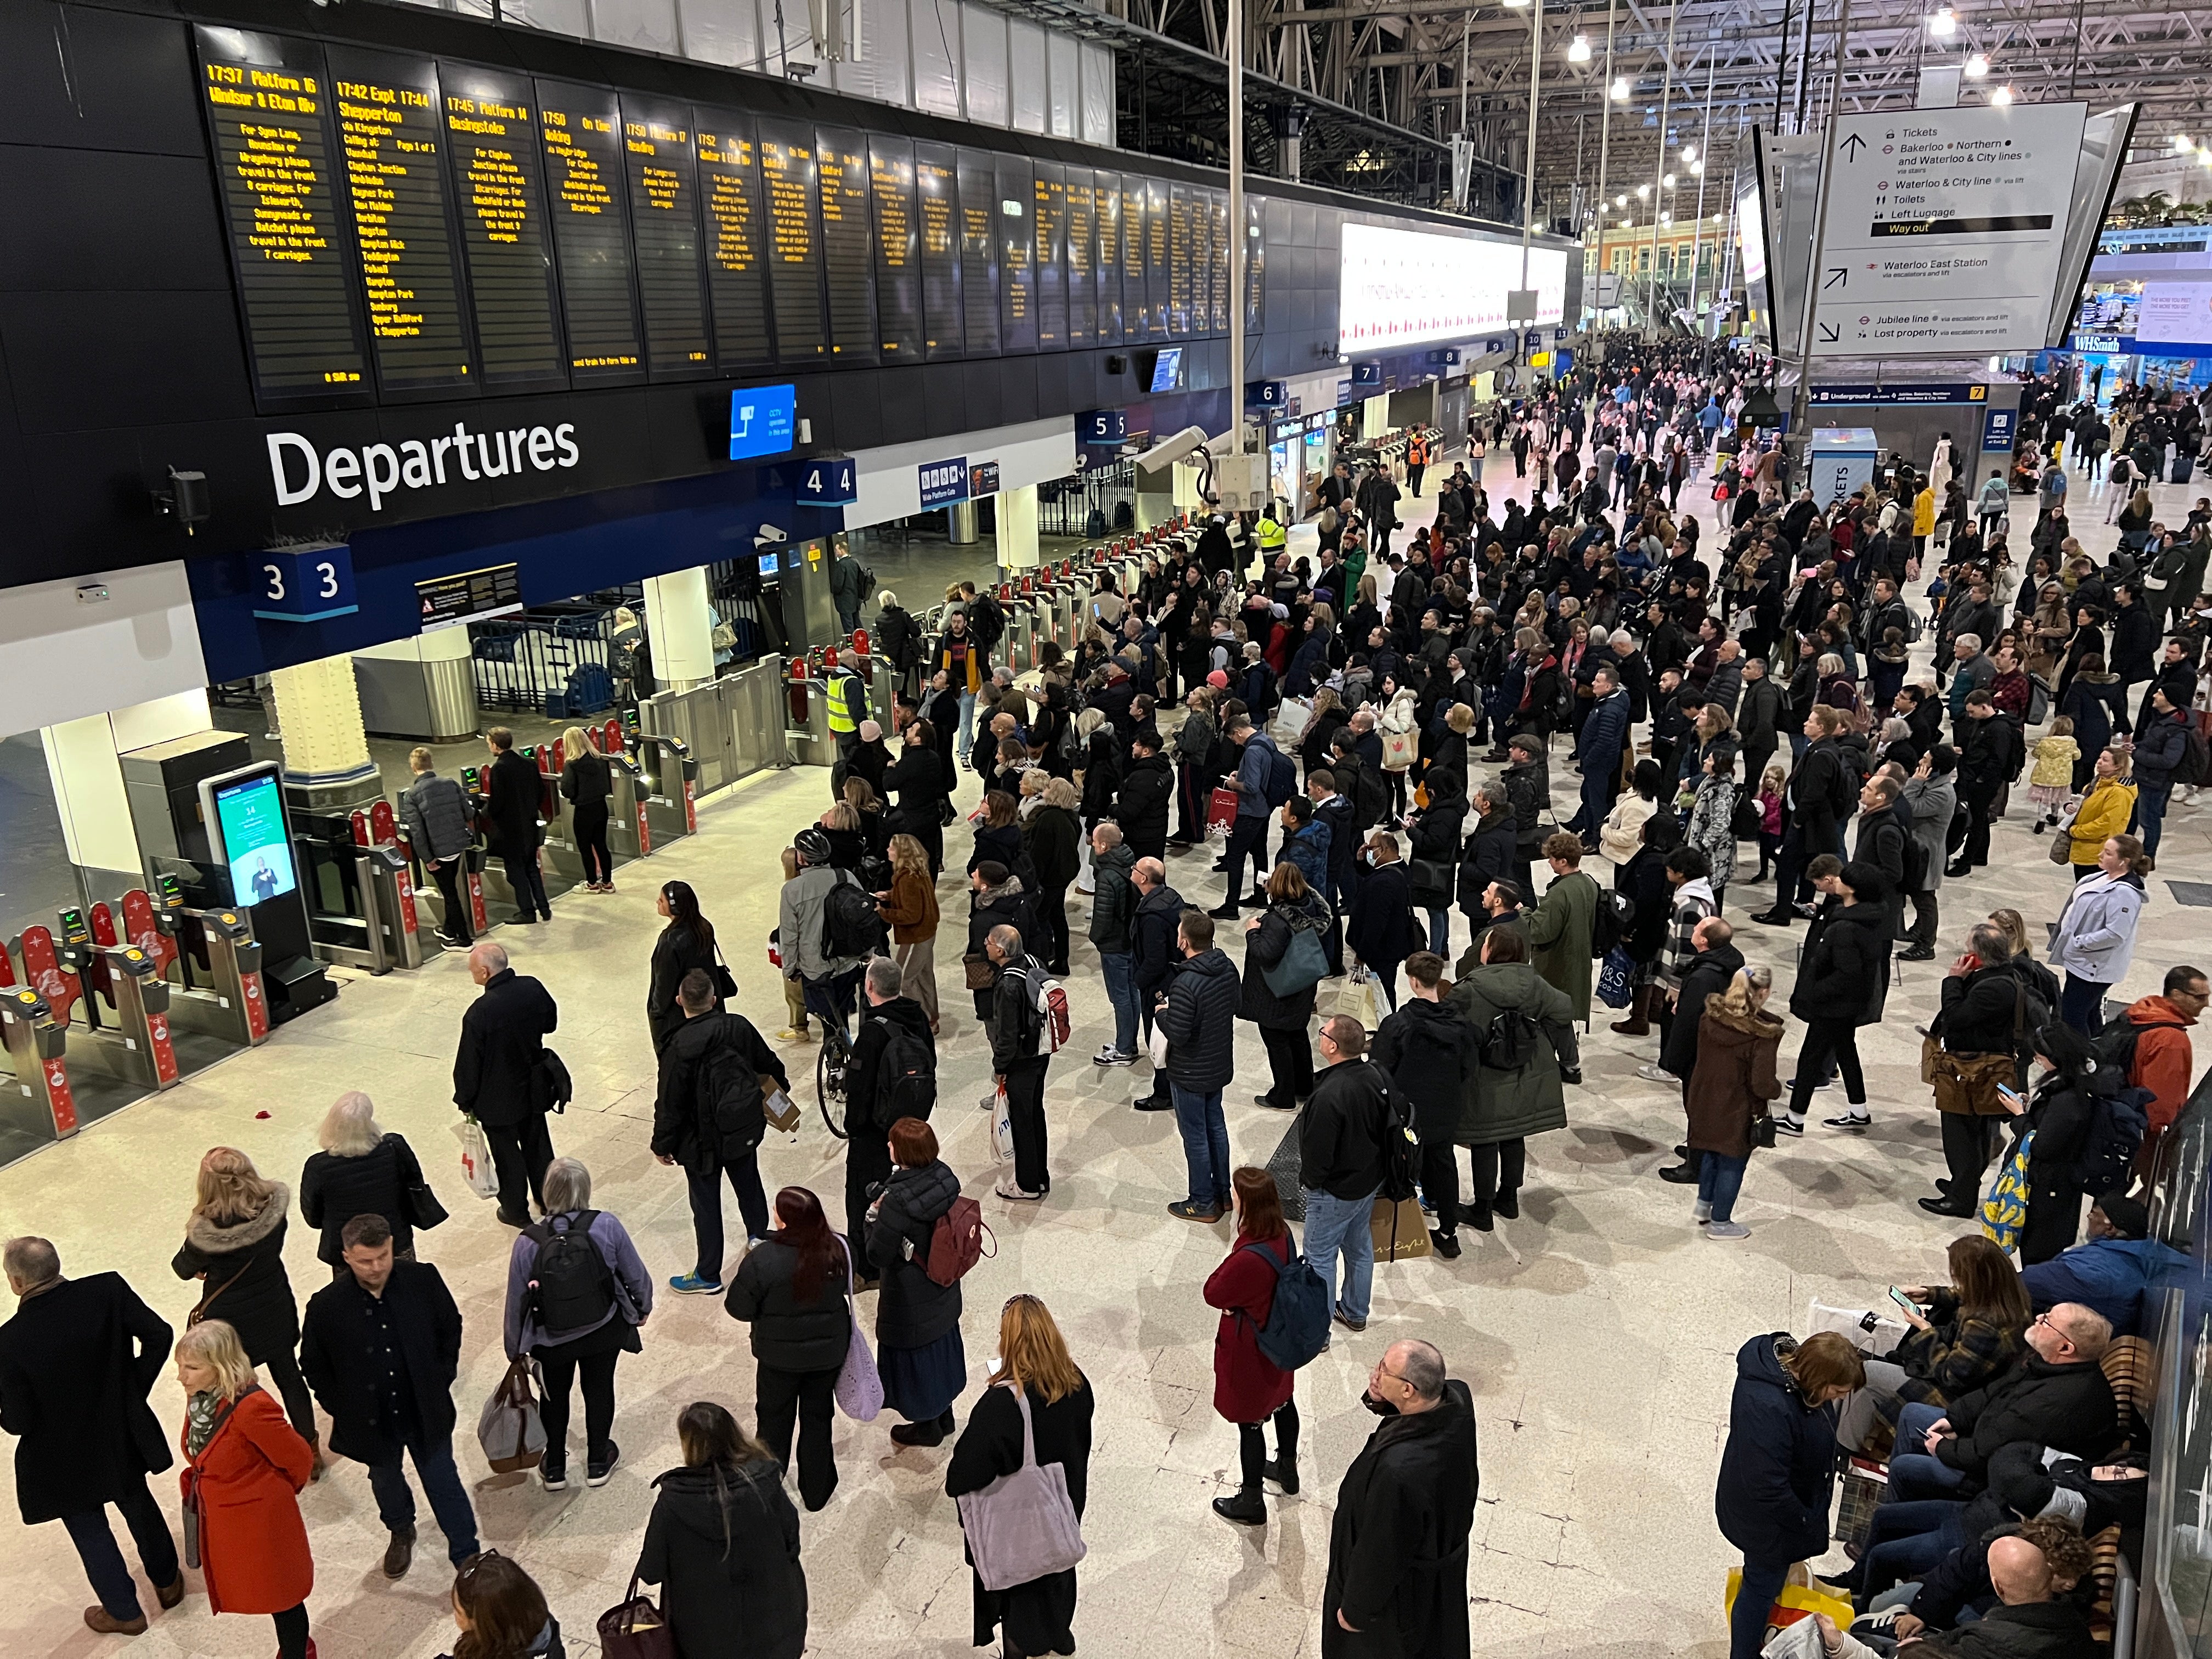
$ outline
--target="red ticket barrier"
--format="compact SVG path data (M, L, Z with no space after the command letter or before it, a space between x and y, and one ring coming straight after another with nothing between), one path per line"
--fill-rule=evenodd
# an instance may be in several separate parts
M154 901L143 890L131 890L122 898L123 939L145 951L164 976L178 957L177 942L158 926Z
M46 999L57 1024L68 1025L74 1004L83 991L78 976L60 965L51 931L41 925L27 928L18 941L18 951L23 964L26 983Z

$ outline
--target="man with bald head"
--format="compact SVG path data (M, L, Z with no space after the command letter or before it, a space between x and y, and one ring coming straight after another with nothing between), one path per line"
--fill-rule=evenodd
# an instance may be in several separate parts
M492 1153L498 1180L498 1219L518 1229L530 1225L528 1199L542 1200L543 1176L554 1155L544 1117L554 1103L551 1076L544 1063L544 1036L558 1028L557 1006L538 979L516 975L503 946L485 941L472 947L468 958L471 975L483 993L465 1014L454 1070L454 1102L482 1126Z
M1353 1659L1364 1655L1463 1656L1470 1650L1468 1579L1468 1541L1479 1489L1476 1419L1467 1383L1448 1376L1444 1356L1427 1340L1407 1339L1389 1344L1370 1372L1361 1404L1383 1419L1346 1473L1340 1487L1332 1528L1322 1613L1322 1659Z

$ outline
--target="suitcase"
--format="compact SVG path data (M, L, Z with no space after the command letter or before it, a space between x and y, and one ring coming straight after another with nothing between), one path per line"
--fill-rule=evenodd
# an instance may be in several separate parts
M2191 482L2192 477L2195 458L2186 453L2178 453L2172 459L2171 470L2171 482L2176 484L2185 484Z

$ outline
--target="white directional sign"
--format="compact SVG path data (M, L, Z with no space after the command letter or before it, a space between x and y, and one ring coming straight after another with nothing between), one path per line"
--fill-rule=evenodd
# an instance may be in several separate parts
M2082 142L2087 105L2075 103L1918 110L1841 117L1836 136L1821 268L1816 274L1814 357L1963 356L2037 349L2044 346Z

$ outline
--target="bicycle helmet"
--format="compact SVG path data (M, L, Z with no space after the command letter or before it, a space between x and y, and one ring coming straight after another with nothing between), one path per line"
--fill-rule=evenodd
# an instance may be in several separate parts
M832 848L826 833L817 827L810 827L800 831L794 838L793 848L802 866L826 866L832 861Z

